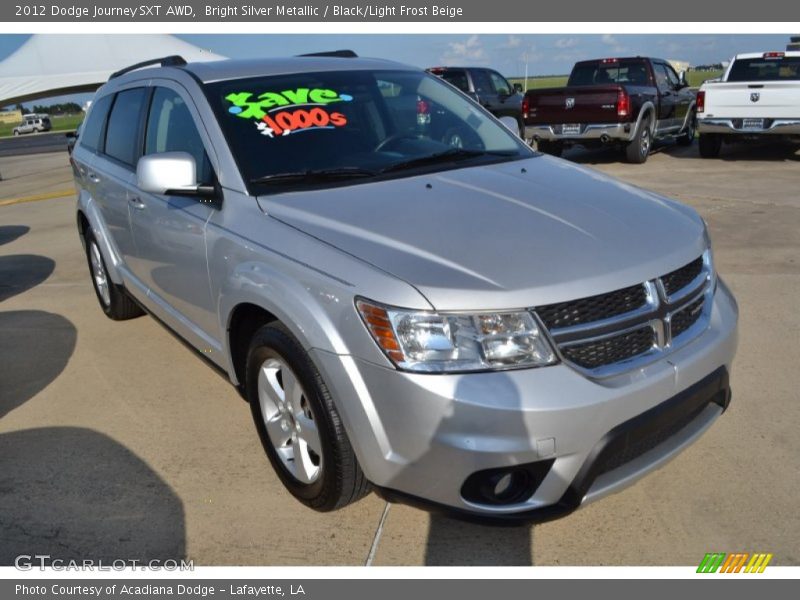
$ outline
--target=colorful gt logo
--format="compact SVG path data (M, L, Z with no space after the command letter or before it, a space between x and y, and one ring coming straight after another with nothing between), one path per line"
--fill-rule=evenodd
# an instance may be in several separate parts
M261 134L270 137L287 135L303 131L341 127L347 124L347 117L339 112L329 112L327 106L334 103L353 101L353 96L338 93L333 90L321 88L299 88L280 92L265 92L252 99L254 94L247 92L231 93L224 98L233 105L228 108L228 112L238 117L248 119L256 119L257 127ZM297 108L303 106L309 108Z
M771 553L757 553L753 554L745 553L734 553L730 554L720 553L707 553L701 562L697 569L696 573L737 573L741 572L748 573L763 573L773 556Z

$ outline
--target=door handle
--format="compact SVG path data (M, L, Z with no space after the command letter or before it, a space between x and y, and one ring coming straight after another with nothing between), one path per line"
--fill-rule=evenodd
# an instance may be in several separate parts
M138 210L142 210L146 208L146 205L140 198L136 197L131 197L130 199L129 197L129 202L133 207L134 208Z

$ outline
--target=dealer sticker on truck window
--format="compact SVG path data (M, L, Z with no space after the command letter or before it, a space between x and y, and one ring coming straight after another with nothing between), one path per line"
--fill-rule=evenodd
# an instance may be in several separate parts
M255 97L252 92L240 92L228 94L225 99L232 104L227 111L236 117L253 120L261 134L269 137L284 136L299 132L342 127L347 124L347 117L340 112L328 110L329 105L342 102L349 102L353 100L352 96L339 93L333 90L320 88L298 88L294 90L286 90L279 92L265 92Z

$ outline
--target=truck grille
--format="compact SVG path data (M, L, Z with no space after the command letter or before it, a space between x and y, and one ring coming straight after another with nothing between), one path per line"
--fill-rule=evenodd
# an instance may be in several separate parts
M538 307L534 310L552 336L563 359L590 375L599 377L608 376L633 368L643 362L645 357L654 359L676 348L673 340L690 330L695 323L707 316L706 304L714 290L710 290L711 274L710 254L706 252L700 257L675 270L655 279L604 294ZM683 345L691 336L683 336L678 342Z

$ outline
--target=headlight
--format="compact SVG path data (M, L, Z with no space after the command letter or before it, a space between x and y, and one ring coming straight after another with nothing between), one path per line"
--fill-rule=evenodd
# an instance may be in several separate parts
M456 372L538 367L557 363L557 358L533 314L527 311L467 314L457 313L444 314L385 307L359 298L355 304L368 330L378 345L398 368L420 372Z

